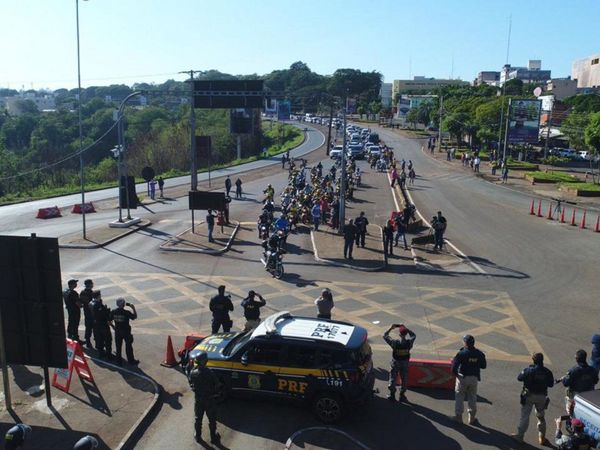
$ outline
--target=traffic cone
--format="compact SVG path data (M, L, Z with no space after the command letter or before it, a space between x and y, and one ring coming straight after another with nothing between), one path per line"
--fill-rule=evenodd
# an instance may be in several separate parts
M532 200L530 211L530 215L535 215L534 206L534 200Z
M565 208L562 208L561 210L560 223L565 223Z
M598 215L597 218L596 226L594 231L596 232L600 232L600 215Z
M165 360L161 364L161 366L168 367L172 368L173 367L177 365L177 362L175 358L174 351L171 338L172 337L168 336Z
M539 201L538 206L537 216L540 217L542 217L541 209L542 205L541 207L542 203L540 199Z
M570 225L572 226L576 226L575 217L575 208L573 208L572 216Z
M548 208L548 212L547 219L549 220L553 220L552 207L552 203L551 201Z
M581 226L581 229L585 229L586 227L586 210L584 210Z

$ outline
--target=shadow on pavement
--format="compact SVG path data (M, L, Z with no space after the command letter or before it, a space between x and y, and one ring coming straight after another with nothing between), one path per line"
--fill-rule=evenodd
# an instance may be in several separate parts
M97 435L81 431L69 430L61 430L45 427L33 426L32 431L27 437L23 448L29 450L46 450L50 449L57 450L71 450L77 441L85 436L90 435L96 438L99 444L96 450L110 450L106 443ZM15 424L2 422L0 425L0 435L3 436Z
M43 390L29 390L32 388L40 387L44 382L41 374L32 371L23 365L11 364L9 366L12 371L14 381L22 391L27 391L33 397L38 397L44 394Z
M112 417L112 414L98 387L95 382L87 380L80 376L81 383L88 400L79 397L69 392L68 395L72 397L110 417Z

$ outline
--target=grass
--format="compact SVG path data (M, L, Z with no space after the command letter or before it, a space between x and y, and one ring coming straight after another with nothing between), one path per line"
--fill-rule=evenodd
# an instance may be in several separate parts
M510 160L507 163L508 168L511 169L532 170L534 171L538 169L539 165L527 162L522 161L518 161Z
M530 178L537 182L547 182L558 183L562 182L567 183L575 183L579 184L578 179L574 176L563 173L557 172L547 172L534 171L530 172L526 172L525 175Z
M456 149L455 155L455 159L460 159L463 153L468 153L472 155L473 153L474 152L467 149ZM479 152L479 156L482 161L489 161L490 155L488 151L486 150L480 150Z
M589 183L579 182L562 182L561 184L560 182L560 187L575 189L583 191L587 191L600 192L600 184Z

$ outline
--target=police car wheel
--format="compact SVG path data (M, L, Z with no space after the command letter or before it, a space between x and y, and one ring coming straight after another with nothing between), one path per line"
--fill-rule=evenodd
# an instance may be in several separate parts
M338 395L331 393L321 393L316 395L313 401L313 409L317 417L324 423L334 423L340 420L343 414L343 401Z

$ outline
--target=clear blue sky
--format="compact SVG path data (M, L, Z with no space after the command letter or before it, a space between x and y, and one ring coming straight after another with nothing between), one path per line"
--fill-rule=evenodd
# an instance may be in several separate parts
M553 76L568 76L573 60L600 52L600 2L596 0L525 0L490 3L479 0L430 1L379 0L79 0L82 86L140 82L161 82L169 78L184 79L177 71L193 69L215 69L232 74L249 73L264 74L302 60L318 73L329 74L339 67L380 71L388 82L413 75L460 78L471 81L482 70L499 70L506 60L508 17L512 13L512 32L509 61L512 65L526 65L528 59L542 59L543 68L551 69ZM0 86L18 89L72 87L77 85L76 56L75 0L0 0Z

